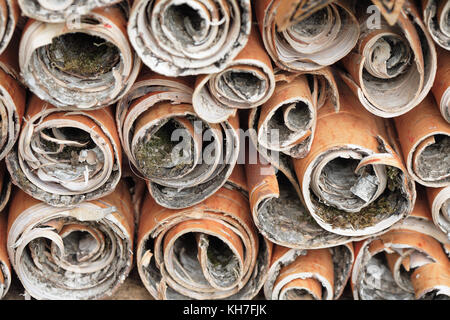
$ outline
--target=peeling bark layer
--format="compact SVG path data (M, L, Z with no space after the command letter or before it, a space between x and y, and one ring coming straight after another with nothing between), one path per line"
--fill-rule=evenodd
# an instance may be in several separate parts
M145 286L155 299L221 299L246 300L251 299L257 295L265 282L270 261L272 245L259 236L251 218L246 195L237 186L245 184L245 179L241 174L235 175L241 183L232 181L202 203L186 209L179 210L167 209L160 206L149 196L144 200L138 236L137 255L138 271Z
M432 39L422 22L415 8L411 2L407 1L402 10L395 25L390 27L384 19L380 20L380 25L368 23L369 15L366 11L367 7L363 5L356 7L356 14L359 18L361 29L361 35L354 50L342 60L346 73L342 73L343 79L359 99L364 107L375 115L386 118L396 117L409 111L418 105L426 96L429 92L435 79L437 66L436 50Z
M427 192L429 205L433 221L438 228L439 228L450 237L450 186L440 188L426 188Z
M278 67L290 71L306 71L317 70L335 63L347 55L357 43L359 35L359 28L357 20L351 11L346 1L337 1L327 5L328 1L299 1L271 0L260 0L255 2L255 12L265 47L272 59ZM298 12L290 10L297 8ZM294 16L289 18L291 12Z
M222 71L217 73L206 75L201 75L197 77L193 97L193 107L197 114L203 119L211 123L219 123L225 121L230 117L236 115L237 109L251 109L259 106L266 102L272 95L275 87L275 79L270 58L266 53L256 27L253 28L246 46L232 62Z
M21 12L17 0L1 0L0 3L0 55L4 52L8 46L14 34L14 30L15 30L20 18Z
M424 23L427 27L431 35L436 43L443 48L450 51L450 2L445 0L440 1L438 0L422 0L423 17Z
M264 286L264 291L265 295L268 300L337 300L341 295L349 279L354 260L353 245L349 244L326 249L306 250L297 250L279 246L274 246L271 264L268 275L268 279Z
M425 197L419 197L413 212L409 217L397 225L389 232L377 237L371 238L363 242L355 243L355 249L356 257L352 272L351 282L354 298L364 300L409 300L418 299L429 300L450 299L450 260L445 248L450 242L446 235L433 224Z
M432 92L435 98L441 113L445 120L450 124L450 52L443 49L437 48L438 56L438 66L437 70L436 79L432 88Z
M246 45L251 29L251 6L249 0L203 1L199 0L189 1L163 0L159 1L149 0L136 0L133 4L128 25L128 31L131 43L145 64L154 71L167 76L184 76L220 72L229 64Z
M15 194L9 210L8 233L8 253L14 269L26 291L36 299L78 300L99 299L112 295L128 275L132 265L134 220L130 195L124 184L119 184L114 193L99 200L85 202L72 209L52 207L33 198L19 190Z
M123 96L135 81L140 71L141 63L128 40L126 27L127 23L126 14L120 6L112 6L102 9L97 9L80 17L72 18L63 23L47 23L30 19L27 23L23 32L20 45L19 58L20 70L24 81L31 91L42 99L60 108L73 109L96 109L113 104Z
M0 299L4 298L8 291L11 283L12 270L7 251L7 223L8 219L7 216L7 212L1 212L0 217Z
M53 206L62 207L72 206L88 200L98 199L112 192L120 180L121 174L122 154L120 142L111 108L107 107L100 110L82 111L63 111L41 100L36 96L32 96L27 109L26 122L23 127L17 145L7 156L7 164L13 183L33 197Z
M198 118L192 106L192 97L193 87L191 78L170 78L150 72L143 72L130 91L117 105L116 119L119 128L124 150L130 161L142 177L147 180L150 192L157 203L168 208L185 208L199 203L211 195L224 185L236 164L239 151L239 123L237 115L219 124L210 124Z
M18 0L18 3L24 15L33 19L45 22L54 23L60 23L75 17L78 17L87 14L92 10L96 8L108 6L119 2L123 0L53 0Z
M426 98L419 106L402 116L395 118L395 123L398 133L402 150L404 155L408 171L415 181L427 187L442 187L450 185L450 124L445 121L440 114L433 97L430 93Z
M305 159L294 159L294 166L306 206L314 219L320 226L329 232L344 236L357 237L367 236L384 231L411 213L415 199L415 187L404 166L395 143L394 130L390 123L369 113L357 103L349 89L344 84L340 89L340 111L336 112L333 106L329 104L319 109L315 142Z

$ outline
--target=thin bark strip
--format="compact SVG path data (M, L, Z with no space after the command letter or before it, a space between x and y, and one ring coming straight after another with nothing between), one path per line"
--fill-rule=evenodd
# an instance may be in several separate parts
M14 32L19 21L21 13L17 0L0 0L0 55L5 51L14 35Z
M193 97L193 105L194 109L199 116L206 121L213 123L220 123L235 115L238 109L250 109L255 108L265 103L272 95L275 88L275 79L270 58L266 53L257 28L253 27L249 39L246 46L233 61L222 71L217 73L206 75L201 75L197 77Z
M0 213L0 299L4 298L8 291L9 290L12 278L12 273L11 266L8 255L7 250L7 223L8 219L7 216L7 212L4 211Z
M351 270L354 260L353 244L348 244L327 249L305 250L299 250L278 246L274 246L271 264L268 275L268 279L264 286L264 292L267 300L337 300L341 295L350 277Z
M372 2L376 5L383 15L386 20L392 27L393 24L394 26L397 21L403 6L405 0L372 0Z
M272 162L276 160L271 156L271 152L278 152L294 158L304 158L308 153L314 140L318 110L327 102L331 103L339 111L339 95L336 82L331 69L327 67L320 70L307 72L298 72L292 73L279 70L275 71L276 85L274 93L270 99L259 108L250 110L248 121L248 127L255 130L250 130L250 137L260 153Z
M167 76L182 76L221 72L238 54L246 45L251 29L251 6L249 0L142 0L136 0L133 4L128 25L128 31L131 43L142 60L148 67L154 71Z
M395 118L395 123L398 133L403 153L408 171L415 181L427 187L442 187L450 185L450 124L443 119L436 105L434 97L430 94L419 106L402 116Z
M354 298L362 300L411 300L415 299L428 300L450 299L450 263L449 256L450 252L446 250L450 242L447 236L443 233L433 224L425 197L419 197L414 210L409 217L397 225L390 231L380 236L371 238L362 242L355 243L355 251L356 257L352 272L351 281Z
M347 83L366 109L375 115L386 118L396 117L409 111L418 105L427 95L433 85L436 76L437 62L435 46L415 7L410 1L406 1L395 25L390 27L384 18L380 21L380 25L368 23L369 15L366 11L367 7L362 4L356 7L356 14L359 18L361 29L361 35L354 50L341 61L347 72L342 72L343 80Z
M145 199L142 209L137 248L137 265L140 276L145 286L155 299L218 299L249 300L257 295L265 282L271 255L272 244L259 236L252 221L245 190L245 179L242 167L237 167L228 184L202 203L186 209L176 210L161 207L149 196Z
M0 213L4 210L8 203L10 198L12 187L12 183L8 172L6 166L5 161L1 161L0 164Z
M112 295L128 275L132 265L134 221L131 198L125 184L120 183L113 194L94 201L85 202L74 208L55 208L39 201L18 190L15 194L9 210L8 233L8 253L14 269L26 291L36 299L76 300L101 299Z
M111 108L109 107L98 110L84 111L63 111L41 100L36 96L32 96L27 109L26 120L21 132L17 145L7 156L7 164L13 183L30 195L53 206L62 207L72 206L88 200L98 199L112 192L118 183L121 176L122 154L120 142Z
M437 70L436 79L432 88L432 92L436 100L441 113L445 120L450 124L450 51L445 50L437 47L438 57L438 66Z
M193 81L189 78L170 78L145 70L130 91L117 105L116 119L126 155L141 177L147 180L150 192L157 203L162 206L174 209L185 208L199 203L210 196L225 184L237 162L239 151L239 123L237 115L219 124L211 124L202 120L196 115L192 105Z
M302 159L294 159L294 165L306 207L318 224L327 231L340 235L352 237L368 236L386 230L410 214L415 200L415 186L401 160L395 141L394 130L390 123L369 113L357 102L349 89L344 84L340 89L340 111L336 112L333 106L329 104L319 110L315 142L306 158Z
M265 0L255 1L255 12L264 44L269 55L277 66L288 71L308 71L317 70L335 63L347 55L357 43L359 35L358 21L352 12L347 1L336 1L324 7L328 1L306 1L309 3L301 4L305 1ZM288 13L293 13L294 19L290 18ZM296 7L300 12L293 11ZM297 14L300 14L298 18L303 20L297 20ZM302 14L304 10L310 11Z
M440 188L426 188L428 199L429 206L431 211L432 218L435 225L443 231L450 239L450 186Z
M435 42L440 46L446 50L450 50L450 1L446 0L422 0L423 20Z
M141 61L133 50L128 38L126 29L127 19L126 14L119 5L97 9L80 17L75 17L62 23L47 23L29 19L22 35L19 54L19 62L22 77L31 91L42 99L60 108L71 109L96 109L116 103L130 88L138 76L141 65Z
M18 0L22 13L26 16L40 21L52 23L60 23L75 17L78 17L87 14L92 10L96 8L109 6L123 0L42 0Z

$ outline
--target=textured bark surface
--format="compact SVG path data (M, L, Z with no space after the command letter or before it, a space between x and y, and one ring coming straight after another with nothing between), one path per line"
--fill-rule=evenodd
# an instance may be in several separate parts
M423 20L435 42L440 46L446 50L450 50L450 1L426 0L422 0Z
M427 188L426 190L428 198L428 202L430 209L433 221L438 228L443 232L450 236L450 186L439 188Z
M436 100L438 106L442 115L447 122L450 123L450 52L443 49L437 48L438 56L438 67L437 69L436 80L432 88L432 92Z

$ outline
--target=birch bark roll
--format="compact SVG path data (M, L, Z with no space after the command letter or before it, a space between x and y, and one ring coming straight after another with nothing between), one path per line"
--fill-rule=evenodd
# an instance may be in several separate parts
M4 52L8 46L14 34L14 32L19 21L21 13L17 0L0 0L0 55Z
M384 231L411 213L415 199L415 185L408 175L398 152L394 139L394 130L390 123L367 112L357 101L344 84L340 89L340 111L336 112L334 108L329 104L319 110L315 142L306 158L302 159L294 159L294 165L306 206L312 216L321 227L330 232L345 236L356 237L367 236Z
M72 206L86 201L100 198L112 192L121 178L122 151L111 107L89 111L63 111L41 100L36 96L32 96L28 105L26 117L27 121L22 129L19 140L16 146L7 156L7 164L13 183L33 197L53 206L60 207Z
M329 100L338 111L339 107L339 95L334 76L330 68L325 68L315 71L290 73L279 70L275 71L276 84L275 90L271 98L260 108L251 110L249 114L248 127L251 128L250 137L260 153L270 158L270 152L278 152L294 158L302 158L307 155L311 147L315 134L318 110Z
M8 222L7 216L7 212L1 212L0 217L0 299L4 298L10 288L12 272L10 263L7 251L7 220Z
M432 92L435 98L440 109L442 115L447 122L450 123L450 52L439 48L437 48L438 56L438 67L436 77L436 79L432 88Z
M349 279L354 259L353 244L349 244L326 249L306 250L301 250L291 249L276 245L273 249L272 259L267 281L264 286L264 293L267 300L337 300L341 295Z
M128 39L126 27L127 23L125 12L118 5L95 10L83 16L70 19L63 23L48 23L29 19L22 35L19 54L19 62L22 77L31 91L42 99L60 108L97 109L115 103L125 94L137 78L141 64L140 60L134 52Z
M429 92L435 79L437 64L436 52L434 42L422 22L416 9L410 1L406 1L395 26L389 26L385 20L381 19L379 25L375 23L369 23L371 17L366 13L367 7L363 5L357 7L356 13L359 18L361 29L361 35L354 50L341 61L348 73L342 73L343 79L359 99L365 108L375 115L386 118L396 117L409 111L419 104Z
M144 284L153 297L157 299L239 299L246 300L251 299L257 295L265 282L270 260L272 245L259 236L251 218L246 195L238 186L245 186L245 178L242 173L233 175L230 179L234 183L228 184L202 203L186 209L177 210L160 207L148 194L144 202L138 235L137 256L138 271ZM236 170L243 170L238 166Z
M113 193L100 199L83 203L72 209L52 207L29 196L19 189L15 194L9 210L8 233L8 253L13 267L26 291L36 299L75 300L101 299L112 295L128 275L132 265L134 221L131 199L125 184L121 183Z
M251 6L249 0L207 0L137 0L133 3L128 26L128 31L131 43L142 60L149 68L158 73L168 76L182 76L221 72L238 54L246 45L251 29Z
M422 0L423 20L435 42L440 46L446 50L450 50L450 1L446 0Z
M148 187L155 201L161 206L174 209L185 208L199 203L211 195L224 185L236 164L239 151L239 121L237 116L219 124L210 124L199 119L192 106L193 81L189 78L170 78L150 72L143 72L130 91L117 105L116 118L123 144L123 148L129 159L140 175L148 181Z
M12 187L12 183L7 170L6 166L5 161L1 161L0 164L0 212L4 210L9 201L11 193Z
M4 159L13 147L19 136L23 120L26 104L26 89L18 82L19 72L17 55L18 53L18 38L11 41L7 48L0 56L0 160Z
M272 95L275 87L275 79L270 58L266 53L256 27L252 27L252 31L246 46L233 61L222 71L217 73L206 75L201 75L197 77L193 97L193 106L195 111L202 119L211 123L220 123L235 115L238 109L251 109L259 106L266 102Z
M358 21L350 9L346 1L336 1L307 16L301 14L299 18L304 19L291 21L287 24L280 21L282 29L277 25L278 19L286 17L286 12L294 12L294 18L297 13L289 10L297 6L302 12L300 1L270 0L255 1L255 12L264 44L269 55L278 67L290 71L306 71L317 70L335 63L347 55L357 43L359 35ZM307 1L313 3L323 3L327 1ZM316 9L313 4L310 9L306 3L308 10Z
M408 171L415 181L427 187L442 187L450 185L450 124L443 119L437 107L433 96L430 94L420 105L406 114L395 119L395 123L398 133L402 150L404 155Z
M430 210L431 210L432 219L436 226L450 238L450 186L440 188L426 188Z
M446 299L450 298L450 267L449 252L444 249L450 243L447 237L433 224L425 197L419 197L412 215L400 223L396 225L394 229L380 236L369 239L363 242L355 243L355 252L356 256L351 278L351 282L354 298L364 300L404 300L421 299L425 300Z
M118 3L123 0L44 0L18 0L18 3L24 15L33 19L45 22L54 23L61 23L72 18L81 16L87 14L92 10L96 8L108 6Z

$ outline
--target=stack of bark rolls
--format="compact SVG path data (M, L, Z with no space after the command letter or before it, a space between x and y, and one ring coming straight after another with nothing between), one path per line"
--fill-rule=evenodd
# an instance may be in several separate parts
M301 300L374 299L429 300L450 299L450 0L71 0L0 0L0 298L7 296L12 282L17 281L33 299L103 299L112 298L134 269L143 286L154 299L236 299Z

